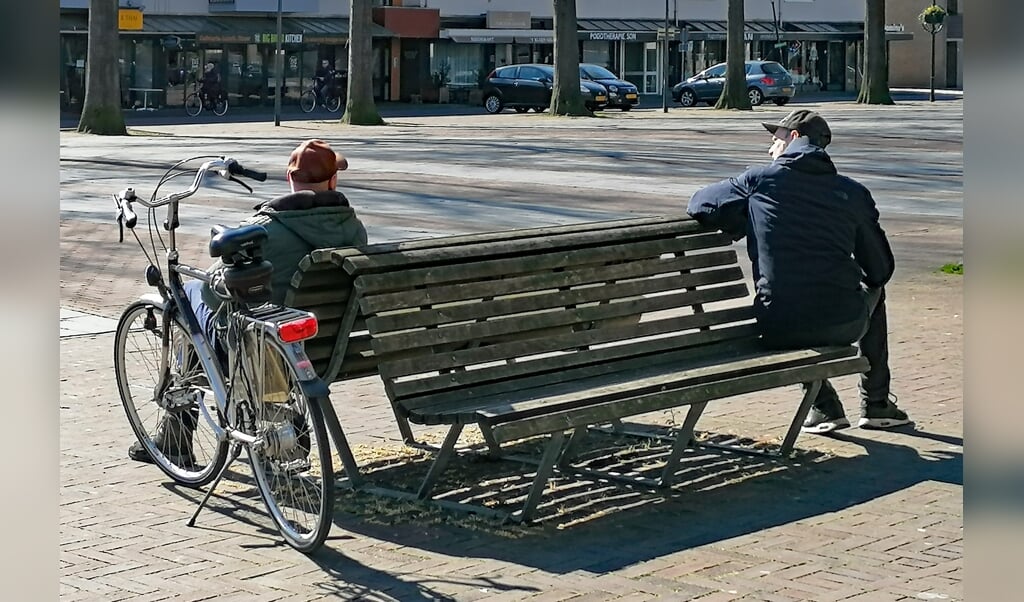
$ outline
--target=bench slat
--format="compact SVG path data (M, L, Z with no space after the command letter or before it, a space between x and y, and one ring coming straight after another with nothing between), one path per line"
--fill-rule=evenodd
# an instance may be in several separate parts
M679 389L626 399L619 399L566 411L496 425L491 433L497 442L502 443L535 435L570 429L591 424L599 424L640 414L790 385L865 371L868 367L867 360L861 356L721 380L716 382L699 384Z
M685 333L662 339L652 339L644 346L611 346L548 358L542 371L537 365L510 364L508 370L497 378L489 378L479 370L452 373L446 376L455 377L452 387L445 388L446 380L443 375L425 386L419 387L407 386L414 381L392 383L393 399L409 413L424 407L463 402L468 399L475 399L521 389L528 389L597 376L613 371L640 368L669 361L688 362L709 354L723 355L762 350L757 342L755 325L747 324L718 329ZM399 385L407 397L400 397L393 390Z
M746 284L732 284L688 292L668 294L638 299L627 303L615 303L573 308L562 311L527 314L507 319L494 320L386 335L374 331L374 349L379 356L401 350L439 345L479 342L512 335L520 338L541 337L548 335L543 331L555 327L570 327L577 324L588 324L592 322L641 314L733 299L741 299L747 296Z
M626 227L613 229L587 230L561 234L545 233L529 236L516 236L513 231L507 238L496 240L481 239L476 242L459 245L434 245L422 248L408 248L391 252L348 256L343 261L346 271L352 274L371 275L373 271L391 268L406 268L447 263L468 258L479 260L541 253L553 249L583 248L618 243L679 236L708 231L693 220L680 220L651 225Z
M682 358L674 356L671 361L650 361L643 365L610 363L605 372L564 382L532 388L519 386L500 393L421 407L410 414L414 420L429 419L434 423L480 421L492 425L599 404L619 399L678 389L721 380L849 357L857 353L856 347L840 347L811 350L769 351L751 346L735 348L708 346L705 353L691 353ZM623 365L636 367L622 369Z
M439 256L450 249L440 249L428 251L439 254L428 266L417 268L414 263L405 264L407 269L377 274L362 275L356 278L355 288L365 295L407 290L419 286L466 282L491 278L504 278L558 268L595 266L614 262L657 257L664 254L680 253L721 246L729 238L717 233L701 233L679 238L664 238L645 241L630 241L628 245L616 240L600 239L601 245L581 248L556 247L557 240L547 239L532 241L537 245L545 245L536 252L503 253L496 257L446 258ZM363 311L367 314L374 313L380 309L364 304ZM402 262L403 253L385 256L397 262ZM350 257L346 262L358 260L362 257Z
M481 319L499 319L506 316L596 302L607 302L630 299L641 295L693 288L744 280L742 271L738 266L673 276L652 278L566 290L543 286L548 292L530 291L534 294L481 301L474 297L463 297L471 302L412 312L390 314L369 318L367 322L368 326L381 335L395 331ZM457 295L461 286L445 287L448 297ZM431 297L436 288L430 290L427 296ZM494 286L497 292L500 281Z
M631 321L627 324L556 333L538 340L523 341L514 340L426 355L415 353L412 359L397 359L394 354L389 354L381 372L389 378L395 378L519 358L529 354L550 353L568 349L581 348L629 339L636 339L674 333L670 336L662 336L647 346L651 349L632 350L626 345L608 346L621 356L641 352L666 351L678 346L686 346L686 331L716 325L753 321L752 307L742 307L645 321L638 323ZM753 324L713 329L717 337L743 338L756 335Z
M668 274L724 266L737 266L736 252L730 251L704 253L677 257L640 259L628 262L602 263L591 267L575 266L570 270L560 268L519 276L509 276L499 279L459 283L448 287L436 286L429 289L421 288L400 292L375 294L360 305L372 313L380 313L396 308L414 307L418 305L446 303L462 299L488 298L510 290L522 293L557 288L564 288L611 280L621 280L661 274ZM533 266L539 268L539 262Z
M434 392L439 392L492 382L500 383L516 378L537 374L541 376L541 381L545 382L568 376L556 374L575 366L587 365L610 358L640 358L644 361L650 361L649 355L656 353L669 353L664 349L665 343L653 338L623 344L549 355L520 361L496 362L492 365L474 366L467 370L456 369L435 375L431 373L419 378L410 378L391 383L394 399L401 400ZM738 333L722 328L700 332L710 341L736 337ZM708 314L695 314L677 320L690 324L706 324L720 317L708 318ZM391 368L386 361L382 361L380 370L383 377L394 380L387 371ZM679 340L688 346L698 339L684 339L681 332ZM742 315L747 312L738 309L737 314ZM620 330L629 330L628 325ZM473 356L467 352L466 356Z

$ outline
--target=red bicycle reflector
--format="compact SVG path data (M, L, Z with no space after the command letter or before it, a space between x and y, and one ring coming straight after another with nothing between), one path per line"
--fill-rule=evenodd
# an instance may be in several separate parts
M291 343L296 342L310 338L316 335L318 331L318 323L316 317L310 316L278 325L278 334L281 340L286 343Z
M773 78L769 77L765 77L760 81L766 85L772 85L775 83Z

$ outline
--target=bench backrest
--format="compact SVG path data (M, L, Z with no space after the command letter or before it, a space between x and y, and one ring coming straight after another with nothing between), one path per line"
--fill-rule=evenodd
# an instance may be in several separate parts
M353 268L343 269L348 257L385 255L397 252L456 248L465 245L507 241L583 232L608 230L620 227L665 223L671 219L652 217L575 224L571 225L410 240L375 244L358 248L348 247L316 249L300 262L285 298L285 305L313 312L319 320L319 332L304 346L318 374L329 382L377 374L377 364L359 307L352 304ZM362 265L358 273L401 271L407 267L403 262L382 260L373 265Z
M752 341L755 335L746 282L728 236L707 230L689 218L663 219L620 224L611 228L537 233L435 248L410 248L348 256L342 261L353 282L380 372L392 402L405 414L422 406L448 403L463 406L474 396L495 394L521 387L570 381L613 365L619 370L671 359L673 353L691 352L695 346Z

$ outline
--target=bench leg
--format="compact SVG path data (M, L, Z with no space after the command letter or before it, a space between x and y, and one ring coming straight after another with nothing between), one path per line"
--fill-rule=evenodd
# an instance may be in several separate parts
M555 462L559 455L565 438L564 432L558 430L552 434L543 454L531 487L519 518L521 522L527 523L531 520L553 470Z
M586 427L579 427L574 429L557 462L558 466L564 469L576 458L579 447L589 434L589 429Z
M443 444L429 470L421 486L417 495L418 499L422 500L429 499L431 491L441 473L443 472L453 453L455 445L460 435L464 425L460 424L453 424L446 436Z
M493 434L491 427L482 423L478 423L478 426L485 441L488 447L488 454L492 459L496 459L502 457L502 449Z
M808 413L822 386L822 381L818 380L812 382L808 388L786 435L783 441L779 454L781 456L787 456L792 450L794 446L802 425Z
M691 405L678 435L673 443L670 455L662 472L658 485L662 487L669 487L673 480L683 453L690 445L694 437L694 429L708 402L703 402Z
M357 463L345 436L334 408L329 402L321 406L322 412L327 428L329 436L341 460L350 486L355 490L362 485L362 477L359 472Z

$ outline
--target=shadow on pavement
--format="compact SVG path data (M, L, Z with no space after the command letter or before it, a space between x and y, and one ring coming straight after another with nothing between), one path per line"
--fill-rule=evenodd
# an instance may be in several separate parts
M503 526L490 519L466 515L422 518L423 506L405 502L389 507L377 497L353 493L340 495L335 519L336 527L377 539L447 555L503 560L558 574L581 570L603 573L692 548L839 511L931 481L962 486L962 451L948 448L963 445L959 438L907 429L903 434L930 439L942 445L924 450L844 433L834 433L834 439L862 446L866 453L847 458L803 451L784 461L709 450L692 453L677 475L678 483L665 493L583 477L563 478L546 492L534 527ZM446 493L453 483L438 483L438 497L467 498L484 506L514 509L523 502L529 476L501 477L492 462L485 487L454 483L455 495ZM635 451L635 458L609 457L596 461L619 471L644 474L643 466L665 454L667 446L650 446ZM382 463L387 467L363 466L373 482L408 482L404 471L415 471L421 479L426 469L426 462ZM465 458L449 467L449 473L474 469Z

